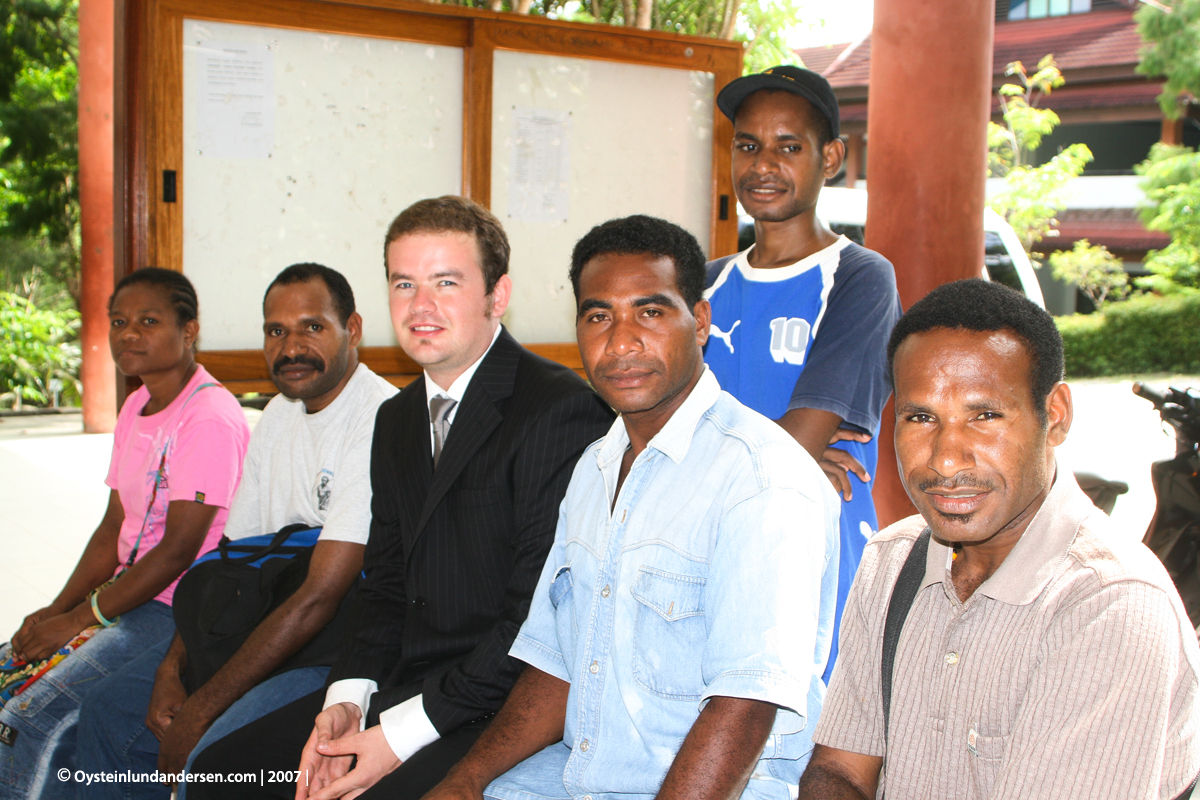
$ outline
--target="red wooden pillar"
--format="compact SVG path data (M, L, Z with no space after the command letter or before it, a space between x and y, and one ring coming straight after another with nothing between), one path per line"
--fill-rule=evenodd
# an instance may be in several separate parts
M868 137L871 147L866 245L888 257L894 265L902 304L907 308L940 284L981 274L984 244L983 223L986 164L986 131L991 101L994 0L875 0L868 107ZM879 460L874 494L881 527L914 512L897 472L892 439L892 409L889 403L880 435Z
M81 326L83 403L83 423L85 432L112 432L116 420L116 374L107 341L107 301L113 289L113 198L113 83L115 22L113 0L81 0L79 8L79 120L78 125L82 244Z
M1163 118L1161 129L1161 142L1170 145L1181 145L1183 142L1183 127L1184 121L1182 117L1174 120Z
M862 171L864 137L862 133L850 133L847 138L845 165L845 179L844 184L846 188L855 188L858 178Z

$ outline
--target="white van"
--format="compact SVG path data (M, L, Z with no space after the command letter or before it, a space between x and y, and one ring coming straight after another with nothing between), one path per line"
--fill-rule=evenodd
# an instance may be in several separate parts
M991 209L984 207L985 248L982 256L984 276L1020 291L1040 307L1045 308L1044 298L1033 267L1015 232L1005 220ZM863 244L867 211L867 191L837 187L826 187L821 190L816 213L835 233L842 234L859 244ZM739 249L746 249L753 241L753 219L743 213L739 218Z

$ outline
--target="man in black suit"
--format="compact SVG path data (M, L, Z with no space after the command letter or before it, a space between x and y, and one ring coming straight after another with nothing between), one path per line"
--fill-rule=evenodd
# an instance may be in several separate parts
M392 221L385 244L391 314L400 346L424 368L424 375L379 408L371 456L372 520L353 635L329 677L329 688L301 698L210 746L194 763L192 773L300 771L296 785L190 784L188 799L262 796L326 799L367 793L369 797L420 798L466 752L503 701L524 665L507 654L524 618L554 534L559 505L581 451L610 428L613 413L572 371L525 351L499 324L512 290L507 271L509 245L497 218L477 204L455 196L419 201Z

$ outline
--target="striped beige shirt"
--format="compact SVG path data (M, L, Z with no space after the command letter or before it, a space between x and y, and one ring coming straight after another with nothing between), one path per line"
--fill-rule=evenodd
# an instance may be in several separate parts
M1061 473L1039 512L1000 568L964 603L959 601L950 576L950 549L934 540L930 544L924 579L901 636L896 654L888 744L880 791L889 800L916 798L1006 798L1171 799L1179 795L1200 771L1200 703L1196 702L1200 656L1195 633L1167 573L1150 551L1093 507L1069 473ZM843 615L839 658L813 740L830 747L870 755L884 756L880 667L884 621L891 590L913 542L926 525L915 515L879 533L867 546Z

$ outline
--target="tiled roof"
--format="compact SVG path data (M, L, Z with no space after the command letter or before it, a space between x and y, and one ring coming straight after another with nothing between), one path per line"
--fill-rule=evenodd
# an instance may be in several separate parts
M1137 252L1166 247L1171 240L1167 234L1145 229L1133 209L1075 209L1062 212L1058 217L1058 237L1043 240L1038 249L1053 250L1069 249L1078 239L1088 239L1092 245L1102 245L1114 252Z
M1162 89L1162 83L1139 79L1134 81L1088 84L1077 86L1067 85L1040 99L1038 107L1049 108L1059 112L1074 109L1090 109L1132 106L1154 106ZM999 98L994 95L992 99L992 114L1000 114Z
M803 63L805 67L818 73L823 72L851 43L843 43L826 46L802 48L795 51Z
M995 27L993 58L993 75L1002 76L1008 64L1020 60L1030 72L1044 55L1053 54L1061 70L1066 71L1099 67L1126 66L1131 69L1138 61L1138 52L1141 42L1130 9L1108 9L1081 14L997 23ZM835 88L866 86L869 78L871 40L869 36L856 45L839 45L832 48L813 48L797 51L810 68L822 72ZM840 51L829 58L829 50Z
M1030 72L1044 55L1053 54L1062 71L1096 67L1134 65L1138 62L1138 52L1141 42L1131 9L1112 9L1072 15L1000 23L995 26L993 61L993 74L1002 75L1008 63L1021 60Z
M869 35L858 42L846 46L839 54L834 62L822 72L834 88L857 86L867 86L869 76L871 45L871 36Z

